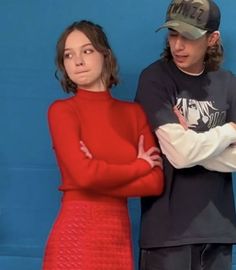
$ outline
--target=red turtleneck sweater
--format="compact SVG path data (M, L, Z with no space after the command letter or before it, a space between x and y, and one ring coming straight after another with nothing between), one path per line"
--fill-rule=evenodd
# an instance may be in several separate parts
M120 101L112 97L108 91L100 92L93 92L79 89L76 95L65 100L59 100L53 103L49 109L49 124L52 140L61 174L62 178L62 182L60 190L65 192L67 199L88 199L112 197L120 197L158 195L163 191L163 177L162 170L158 167L151 169L150 165L144 160L137 158L138 142L140 134L144 134L145 150L154 145L154 140L144 113L139 105L135 103ZM80 140L82 140L88 148L93 157L92 159L86 158L80 147Z

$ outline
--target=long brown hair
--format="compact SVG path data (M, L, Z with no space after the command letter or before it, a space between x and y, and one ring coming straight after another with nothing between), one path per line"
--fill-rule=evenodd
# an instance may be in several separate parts
M217 70L219 69L224 57L224 52L222 44L220 39L212 46L208 47L206 52L204 61L205 63L205 67L206 71L212 71ZM173 59L170 48L170 46L167 38L166 40L166 45L162 53L161 52L161 57L166 60L169 61ZM207 33L208 36L211 33Z
M57 43L56 48L56 56L55 60L57 68L56 73L55 72L56 77L60 82L65 92L70 93L70 92L75 93L77 92L77 86L68 76L65 69L64 64L64 55L65 43L67 38L70 33L76 30L83 32L91 42L96 50L104 55L104 64L102 74L102 79L106 87L109 89L114 85L117 85L119 81L118 76L118 67L116 59L114 54L110 46L107 38L101 26L90 21L82 20L81 21L75 22L68 26L61 35Z

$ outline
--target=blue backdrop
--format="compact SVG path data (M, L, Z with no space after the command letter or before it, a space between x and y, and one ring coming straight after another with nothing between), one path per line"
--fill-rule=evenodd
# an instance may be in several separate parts
M169 1L165 0L102 0L96 1L68 0L43 0L39 1L29 0L0 0L0 52L1 56L0 67L0 121L1 125L0 138L0 270L40 270L44 245L52 223L57 212L60 202L60 195L57 189L59 182L59 175L52 150L48 132L46 115L49 104L55 99L65 97L54 77L54 58L55 44L59 35L66 26L75 20L88 19L97 22L103 26L119 61L121 78L121 85L114 90L113 94L121 99L132 100L135 94L138 76L142 68L156 59L163 48L165 31L156 34L155 30L163 21L166 8ZM236 55L234 51L236 39L236 31L234 22L236 6L235 0L217 1L222 11L222 22L221 31L226 54L224 65L236 73ZM139 217L139 207L138 200L130 200L130 210L133 227L135 255L137 260L138 248L137 244Z

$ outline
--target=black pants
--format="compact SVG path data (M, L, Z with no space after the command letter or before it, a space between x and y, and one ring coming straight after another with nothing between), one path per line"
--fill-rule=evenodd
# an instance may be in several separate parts
M225 245L221 244L195 244L193 245L187 245L174 247L170 247L147 249L141 249L140 256L140 270L232 270L232 244Z

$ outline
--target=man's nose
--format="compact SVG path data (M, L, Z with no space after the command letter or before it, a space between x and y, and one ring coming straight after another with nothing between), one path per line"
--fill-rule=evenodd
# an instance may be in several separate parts
M178 36L175 43L175 48L176 50L180 50L184 48L184 41L182 37L180 36Z

